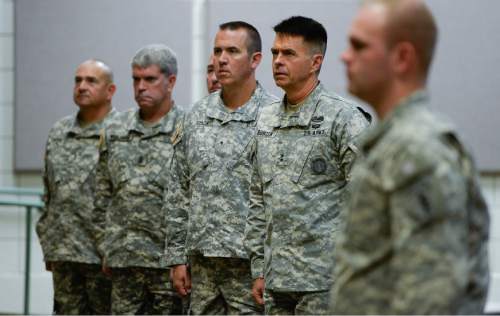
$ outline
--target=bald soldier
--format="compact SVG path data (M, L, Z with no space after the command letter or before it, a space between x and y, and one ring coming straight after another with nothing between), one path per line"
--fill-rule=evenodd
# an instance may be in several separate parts
M45 207L36 227L42 248L47 270L52 271L54 291L54 313L59 314L110 314L111 281L101 272L101 257L97 250L94 237L98 229L92 219L93 204L95 197L95 172L99 157L99 146L102 131L118 113L112 109L111 101L116 88L113 82L113 75L111 69L101 61L91 59L79 65L75 73L73 94L75 104L79 107L79 111L58 121L50 131L46 147L43 177Z
M372 0L364 3L354 19L349 34L349 47L341 57L346 66L350 92L370 104L378 115L379 122L364 139L360 147L360 157L353 169L351 193L345 228L341 236L337 254L337 278L332 313L339 314L482 314L486 298L488 285L488 264L487 245L489 229L489 217L487 208L479 189L476 171L471 157L462 143L453 125L430 111L426 83L437 36L437 30L433 16L423 1L411 0L398 1Z

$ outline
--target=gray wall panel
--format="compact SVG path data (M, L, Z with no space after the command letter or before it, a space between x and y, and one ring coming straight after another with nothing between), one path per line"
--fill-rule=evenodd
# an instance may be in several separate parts
M41 157L47 131L56 119L77 110L71 99L73 70L79 62L91 56L99 57L109 62L115 70L119 89L115 101L120 110L134 106L128 62L137 48L150 42L164 42L177 51L180 63L180 74L174 97L179 104L188 104L191 93L191 1L187 0L120 0L90 0L83 2L60 0L16 0L16 169L38 169L41 165ZM500 96L500 30L497 17L500 7L499 0L429 0L429 4L435 15L440 29L440 37L429 86L433 99L433 106L454 120L464 138L475 154L480 169L484 171L500 171L500 142L497 137L500 120L499 110ZM299 14L313 17L325 25L329 34L328 50L320 78L328 88L348 97L345 87L344 68L338 57L346 46L346 35L358 2L353 0L281 0L277 1L255 0L207 0L207 41L206 54L210 53L218 24L232 20L245 20L255 25L261 33L263 40L264 58L257 73L262 84L278 96L283 94L274 84L271 73L270 47L274 38L273 26L286 17Z
M429 89L432 95L432 106L455 122L461 135L474 153L480 169L484 171L500 171L500 141L497 136L500 125L500 29L498 22L498 12L500 12L500 0L434 0L427 1L436 18L440 31L440 36L434 65L429 84ZM339 57L346 46L346 37L351 20L356 11L359 2L350 0L324 0L294 1L210 0L209 25L211 34L215 34L218 24L235 19L242 19L255 25L261 33L263 39L264 59L258 70L258 79L271 91L281 97L283 92L275 86L271 74L271 56L269 51L274 37L272 27L283 19L293 15L303 15L313 17L325 26L329 35L327 54L320 78L327 88L347 97L344 69Z
M452 119L458 127L467 143L472 149L479 167L484 171L500 171L500 141L499 137L500 121L500 28L498 16L500 9L500 1L496 0L435 0L430 3L437 20L440 31L440 36L430 82L429 82L435 108Z
M74 72L79 63L91 57L102 59L113 68L118 89L113 102L118 109L123 110L136 106L133 96L130 61L134 54L140 47L152 43L164 43L178 53L179 73L174 95L177 104L186 104L190 101L191 41L191 2L180 0L119 0L93 0L79 1L57 0L16 0L15 6L16 20L16 89L15 128L15 166L17 170L40 170L47 133L56 120L77 110L72 100L72 92Z

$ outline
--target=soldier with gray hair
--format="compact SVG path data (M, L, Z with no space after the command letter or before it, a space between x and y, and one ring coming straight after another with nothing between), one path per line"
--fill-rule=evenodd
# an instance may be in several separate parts
M342 56L347 69L349 91L370 104L378 115L380 121L364 138L360 146L360 157L353 168L352 187L345 227L342 232L337 252L337 274L331 313L336 314L482 314L487 294L489 276L487 246L489 230L489 217L487 207L479 189L477 173L472 159L459 137L455 127L449 121L434 114L430 109L426 84L437 37L437 28L433 16L422 0L373 0L365 2L356 15L349 33L349 46Z
M99 221L105 223L106 228L97 238L100 252L104 255L103 270L112 276L112 314L178 314L182 312L181 300L172 288L169 279L169 270L164 262L163 253L165 246L165 218L162 208L165 191L171 186L169 176L174 149L178 141L178 123L182 120L183 114L174 104L172 93L176 81L177 63L175 53L166 46L157 44L147 46L139 50L131 61L135 99L139 108L122 114L106 135L101 147L101 158L97 174L97 194L95 214Z
M36 228L42 248L47 270L52 271L54 295L54 314L110 314L110 306L111 284L109 279L100 270L102 257L97 248L94 238L101 228L95 225L92 218L94 201L96 194L95 180L96 176L95 170L99 159L98 145L101 138L101 130L107 127L119 113L112 108L111 101L116 89L110 67L101 61L93 59L84 62L78 66L74 79L74 102L80 108L77 113L59 120L50 131L46 147L44 168L43 173L45 206Z

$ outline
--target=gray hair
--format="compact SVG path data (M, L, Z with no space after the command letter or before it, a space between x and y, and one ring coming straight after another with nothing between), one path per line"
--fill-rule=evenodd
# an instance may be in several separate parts
M156 64L159 67L161 72L167 76L172 75L177 75L177 60L175 52L165 45L161 44L152 44L144 47L138 50L133 58L131 63L132 67L146 68Z

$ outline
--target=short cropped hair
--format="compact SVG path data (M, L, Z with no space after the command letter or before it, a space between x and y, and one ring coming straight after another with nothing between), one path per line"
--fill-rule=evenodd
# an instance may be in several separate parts
M219 30L224 30L228 29L231 30L244 29L247 33L248 37L247 44L247 49L249 56L256 52L262 52L262 43L260 35L256 28L250 24L246 22L242 21L232 21L225 23L219 25Z
M114 81L114 75L112 70L110 66L102 60L96 58L92 58L90 59L85 61L80 64L81 65L85 64L90 63L97 65L102 71L104 76L104 79L109 83L113 83Z
M132 67L136 67L145 68L153 65L157 65L162 73L166 76L177 75L177 61L176 54L170 48L165 45L161 44L152 44L144 47L138 50L133 58L131 63Z
M438 29L433 15L427 6L424 1L410 1L388 0L364 0L362 5L378 4L384 6L387 10L387 23L386 27L387 31L387 45L391 47L400 42L407 41L413 44L414 46L424 74L427 75L432 62L438 36Z
M327 45L327 33L325 29L322 24L313 19L301 16L293 16L282 21L273 28L276 33L285 34L283 35L301 36L305 42L311 44L313 50L325 56Z

